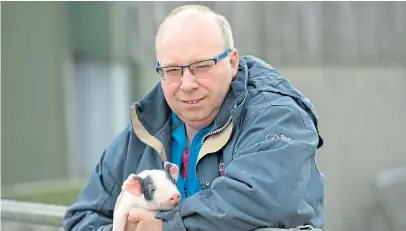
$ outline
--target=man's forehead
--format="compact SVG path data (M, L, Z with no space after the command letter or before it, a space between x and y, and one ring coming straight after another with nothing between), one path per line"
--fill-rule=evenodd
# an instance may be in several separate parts
M163 35L159 44L157 48L157 57L159 61L161 66L176 65L184 65L207 59L213 58L221 53L224 46L224 41L220 33L203 33L206 31L191 31L189 34L184 32L188 30L178 30L176 34L170 32Z
M171 16L174 18L169 18L162 26L157 36L158 43L156 45L161 48L162 46L167 47L178 49L189 46L195 46L204 42L210 42L210 40L214 40L221 43L222 39L222 33L219 25L215 19L214 21L214 17L206 13L205 14L201 13L192 15L193 14L185 14L181 11L180 15Z
M182 30L186 31L188 30L193 31L197 31L202 29L207 30L213 31L213 33L214 33L220 29L218 24L214 16L206 13L204 14L201 13L197 14L190 14L186 15L174 16L165 23L163 27L165 32L166 33L171 32L175 32L178 30Z
M214 21L215 19L214 15L210 12L205 12L194 9L187 9L172 16L167 19L164 26L173 25L177 25L187 23L195 23L203 21Z

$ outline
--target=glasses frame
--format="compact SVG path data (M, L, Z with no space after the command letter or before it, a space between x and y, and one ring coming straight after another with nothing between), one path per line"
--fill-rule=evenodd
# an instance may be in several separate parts
M195 74L191 68L191 66L202 62L210 61L214 61L214 66L221 60L228 56L228 55L231 51L231 49L225 49L222 53L215 57L214 58L201 60L195 62L187 65L178 65L180 66L173 65L161 67L158 60L156 63L156 71L162 80L169 84L172 83L177 83L181 82L184 73L184 69L187 68L188 68L193 75L197 78L200 79L206 78L209 76L201 78L203 77L198 78ZM165 78L164 74L160 74L160 71L162 71L162 68L167 68L169 67L174 67L181 68L181 76L178 81L169 81L166 79Z

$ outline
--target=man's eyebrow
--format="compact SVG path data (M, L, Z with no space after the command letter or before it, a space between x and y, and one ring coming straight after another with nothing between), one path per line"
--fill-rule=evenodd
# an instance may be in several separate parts
M163 63L161 64L160 62L160 66L163 67L179 66L191 64L198 62L205 61L213 58L208 58L202 57L204 58L195 59L197 60L192 60L192 61L185 64L169 63Z
M160 66L164 67L169 66L181 66L179 64L173 63L163 63L161 64L160 62Z

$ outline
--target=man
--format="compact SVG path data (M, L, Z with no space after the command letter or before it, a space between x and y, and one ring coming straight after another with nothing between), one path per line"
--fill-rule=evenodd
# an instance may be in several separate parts
M147 95L132 106L132 121L104 152L88 183L74 204L69 207L64 222L65 230L89 231L94 230L111 230L114 207L124 181L129 174L152 168L163 168L163 161L168 160L181 166L181 177L177 185L183 199L174 210L159 213L137 209L131 211L126 230L148 231L173 230L224 230L252 230L263 227L292 228L305 225L322 228L324 224L323 199L323 179L316 166L314 153L324 143L317 130L317 115L311 103L273 68L258 58L251 56L240 57L234 47L231 29L225 18L212 12L208 8L200 6L185 6L174 10L160 26L156 39L157 71L161 78L161 83L156 85Z

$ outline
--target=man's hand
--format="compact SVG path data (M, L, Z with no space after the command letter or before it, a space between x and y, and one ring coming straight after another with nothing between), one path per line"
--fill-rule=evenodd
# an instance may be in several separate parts
M126 229L126 231L162 231L162 221L158 219L155 219L156 211L151 211L137 208L133 208L135 209L130 210L127 224Z

